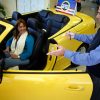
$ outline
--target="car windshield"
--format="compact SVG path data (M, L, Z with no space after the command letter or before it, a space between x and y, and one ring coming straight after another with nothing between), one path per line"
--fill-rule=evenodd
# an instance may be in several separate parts
M7 27L5 27L2 25L0 25L0 36L6 28Z

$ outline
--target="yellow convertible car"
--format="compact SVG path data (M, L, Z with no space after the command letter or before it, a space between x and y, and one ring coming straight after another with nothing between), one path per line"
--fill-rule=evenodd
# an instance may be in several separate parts
M87 72L83 72L80 70L67 70L68 67L72 65L71 61L70 60L63 57L49 56L46 55L47 52L58 49L55 45L56 44L64 46L67 49L75 51L79 50L82 47L87 47L87 45L83 43L73 39L72 40L68 40L65 36L66 32L69 31L74 32L78 34L84 33L85 34L91 34L95 33L95 21L90 17L82 13L78 13L74 16L58 12L52 9L53 10L43 10L39 12L32 13L26 14L23 15L17 12L13 12L12 17L10 18L4 19L0 18L0 55L1 59L4 53L2 52L5 48L7 40L13 35L14 27L14 26L19 18L22 18L27 22L28 30L35 38L35 47L33 51L32 55L30 59L30 64L23 66L19 66L19 70L13 70L11 69L7 70L3 70L3 64L0 68L0 99L3 100L78 100L90 100L92 94L93 88L93 84L90 77Z

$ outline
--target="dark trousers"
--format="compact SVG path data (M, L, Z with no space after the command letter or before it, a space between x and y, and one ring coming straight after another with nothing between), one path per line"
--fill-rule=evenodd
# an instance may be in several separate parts
M77 11L79 12L81 9L81 3L78 3L77 1Z
M98 77L93 76L95 75L90 74L91 78L93 82L93 90L92 95L90 100L100 100L100 78Z
M4 69L6 70L10 68L11 67L22 65L26 65L29 64L29 59L26 60L16 59L10 57L10 53L8 52L3 52L5 53L4 64ZM0 66L2 63L2 61L0 61Z
M100 0L96 0L96 2L99 6L100 4Z

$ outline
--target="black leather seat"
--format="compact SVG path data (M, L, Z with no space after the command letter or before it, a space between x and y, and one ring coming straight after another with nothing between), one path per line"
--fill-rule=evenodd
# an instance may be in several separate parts
M41 24L40 28L41 26L41 29L47 29L47 23L49 16L51 16L53 13L51 11L47 10L42 10L38 13L38 17L37 15L39 21Z
M12 18L10 23L15 26L18 19L22 18L22 16L19 12L15 11L14 11L12 15Z
M39 32L40 28L39 30L39 21L37 19L33 18L28 18L27 23L28 29L32 36L34 32L35 33Z
M69 22L69 18L63 15L57 14L53 14L55 15L50 16L47 23L47 29L49 36L51 36L57 32L62 28Z

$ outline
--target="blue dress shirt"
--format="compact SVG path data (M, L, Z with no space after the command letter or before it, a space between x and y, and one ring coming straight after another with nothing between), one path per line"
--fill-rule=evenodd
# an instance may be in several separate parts
M92 50L88 53L84 53L69 51L71 50L66 50L64 54L65 57L70 59L73 63L80 65L89 66L95 65L100 63L100 44L96 49ZM80 41L82 41L86 43L90 44L93 39L95 35L96 34L90 35L84 35L76 34L74 38Z

